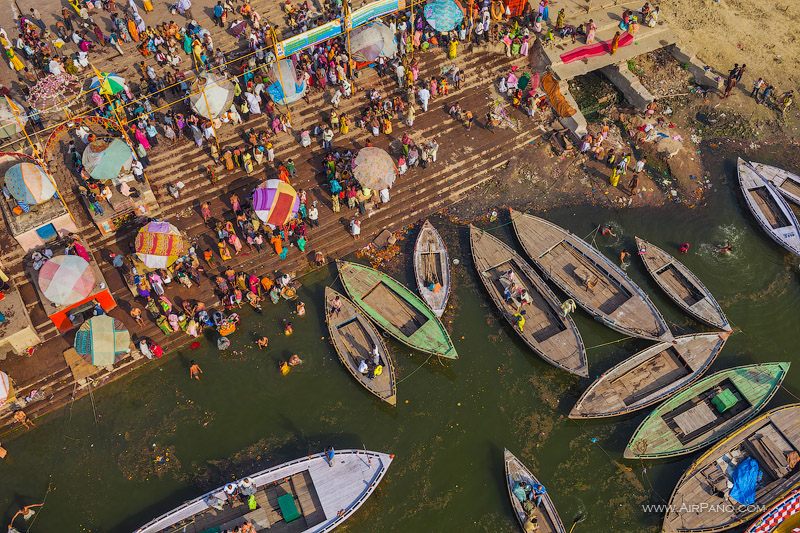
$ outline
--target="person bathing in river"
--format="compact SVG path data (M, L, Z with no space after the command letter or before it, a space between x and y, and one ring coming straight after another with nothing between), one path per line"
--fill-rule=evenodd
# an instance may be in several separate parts
M725 241L727 242L723 245L719 247L718 252L722 255L729 255L733 252L733 247L730 242Z
M257 345L259 349L264 349L268 348L269 340L267 336L263 336L257 340Z
M687 254L689 251L691 245L687 242L684 242L680 244L678 249L681 254Z

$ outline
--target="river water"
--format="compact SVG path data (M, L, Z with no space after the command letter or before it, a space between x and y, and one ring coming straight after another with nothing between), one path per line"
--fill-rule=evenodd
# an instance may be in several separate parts
M549 367L526 349L498 319L473 271L464 228L434 219L460 264L454 267L455 291L445 318L461 358L440 364L391 341L399 379L397 408L387 407L360 388L341 366L327 340L321 304L325 285L336 279L333 270L308 275L300 294L308 309L306 318L294 319L295 335L283 337L280 322L291 313L287 303L266 307L263 315L244 314L244 325L232 336L233 350L221 354L206 343L200 349L172 354L168 361L100 389L7 444L9 456L0 466L0 507L8 519L20 506L47 500L31 531L129 531L176 505L230 479L333 445L391 452L397 457L377 492L342 529L355 532L446 531L515 531L504 483L502 452L505 446L520 457L548 488L568 529L580 517L574 531L658 531L661 514L645 512L641 504L662 503L691 459L644 464L620 459L627 439L648 411L617 419L589 422L570 421L565 416L588 382ZM741 364L794 359L800 300L797 263L763 235L747 213L735 185L735 157L719 150L707 162L715 187L709 207L613 210L587 207L551 210L544 216L584 237L600 224L612 224L622 239L596 239L601 250L614 259L623 245L633 252L636 234L672 252L682 240L692 242L691 254L681 258L715 294L736 329L711 371ZM579 312L575 316L587 347L592 378L649 344L625 339ZM644 287L678 334L706 329L684 315L651 283L635 255L627 272ZM800 368L794 368L770 407L789 402L800 393ZM306 363L284 378L278 374L277 363L296 351ZM764 151L751 158L793 167L781 153ZM188 380L189 360L196 359L204 370L201 383ZM493 228L494 234L517 247L510 226ZM733 243L735 253L725 258L715 253L715 246L725 241ZM269 351L257 351L254 340L263 333L272 338Z

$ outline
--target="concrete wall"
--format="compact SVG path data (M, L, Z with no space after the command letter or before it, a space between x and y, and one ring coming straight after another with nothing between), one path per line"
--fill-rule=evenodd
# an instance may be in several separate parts
M576 110L576 114L570 117L559 117L558 119L562 126L570 130L575 138L579 140L588 133L587 126L587 121L581 112L577 103L574 98L570 93L568 84L566 80L561 80L559 83L559 87L562 94L570 105Z
M689 71L694 77L696 82L702 86L709 87L721 90L724 82L723 77L715 72L703 62L696 57L694 53L678 44L670 46L669 50L673 57L682 64L686 65Z
M622 93L626 101L636 108L642 111L646 109L647 105L654 101L653 95L643 86L639 80L628 68L626 63L601 68L601 73L614 84L617 89Z

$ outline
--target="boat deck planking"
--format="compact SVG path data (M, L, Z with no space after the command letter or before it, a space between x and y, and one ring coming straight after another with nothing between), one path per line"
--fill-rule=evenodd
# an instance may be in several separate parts
M512 491L515 483L520 481L524 481L531 484L541 484L522 462L506 449L504 453L504 458L507 489L511 504L520 527L521 531L526 532L525 523L529 519L521 504ZM538 524L537 533L566 533L566 530L548 491L543 495L541 505L536 507L533 512Z
M730 325L721 307L711 293L693 272L662 249L636 236L637 248L648 272L665 293L679 306L685 311L700 321L722 330L731 330Z
M508 246L491 234L470 226L470 237L473 260L481 280L495 305L507 322L531 349L549 363L580 376L589 376L585 350L579 331L570 317L562 317L558 300L546 284L522 258ZM518 329L514 316L518 311L518 300L507 303L503 295L505 287L509 284L508 277L502 273L513 270L515 283L527 292L530 302L522 307L526 312L523 332Z
M569 414L569 418L598 418L622 415L648 406L660 401L690 385L709 367L724 345L725 339L716 333L704 333L676 337L673 342L660 343L641 351L610 369L591 384L579 399Z
M515 232L523 248L544 275L556 284L590 314L608 326L627 335L662 341L671 339L672 335L663 317L644 292L620 269L600 252L578 237L546 220L512 210L511 216Z
M360 384L374 395L392 405L396 405L396 387L394 363L388 349L372 323L360 313L354 304L344 296L330 287L325 288L325 313L330 337L339 358L349 372ZM383 370L380 375L371 377L358 371L361 360L372 362L372 347L377 345ZM340 300L341 306L339 313L333 313L331 303L337 295ZM369 372L374 373L371 367Z
M787 454L800 452L800 403L777 408L762 415L717 444L694 462L681 477L671 496L670 505L675 510L667 512L663 525L663 532L715 532L727 530L743 523L755 515L759 505L771 506L800 481L800 469L796 466L791 470L785 464ZM732 458L736 458L738 463L750 456L757 461L763 476L756 489L756 502L753 506L726 505L725 493L728 474L724 471ZM700 506L703 512L677 512L683 504Z
M443 240L438 232L432 224L426 220L422 226L416 240L414 250L414 266L415 276L419 293L437 317L441 317L446 308L451 289L451 279L449 255ZM434 292L428 288L429 284L440 284L439 290Z

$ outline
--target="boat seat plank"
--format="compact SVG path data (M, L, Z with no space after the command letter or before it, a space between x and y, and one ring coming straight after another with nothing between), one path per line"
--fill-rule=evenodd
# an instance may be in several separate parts
M260 507L255 510L245 515L245 519L249 521L255 526L257 530L268 529L271 527L271 522L269 521L267 508Z
M780 208L770 194L766 186L754 188L749 190L751 196L769 224L774 229L790 226L790 224Z
M637 365L629 371L612 380L614 386L624 398L624 404L629 405L637 401L691 373L680 354L672 346L654 355L645 363Z
M384 283L380 282L362 297L362 301L374 309L382 316L405 335L410 337L428 321L427 317L402 298L393 290Z
M673 264L657 273L661 280L676 297L684 301L687 305L691 306L703 300L704 296L702 292L680 273Z
M717 414L705 403L703 402L696 405L690 409L676 416L674 420L677 425L684 434L690 434L698 430L703 428L709 424L714 423L717 419Z

